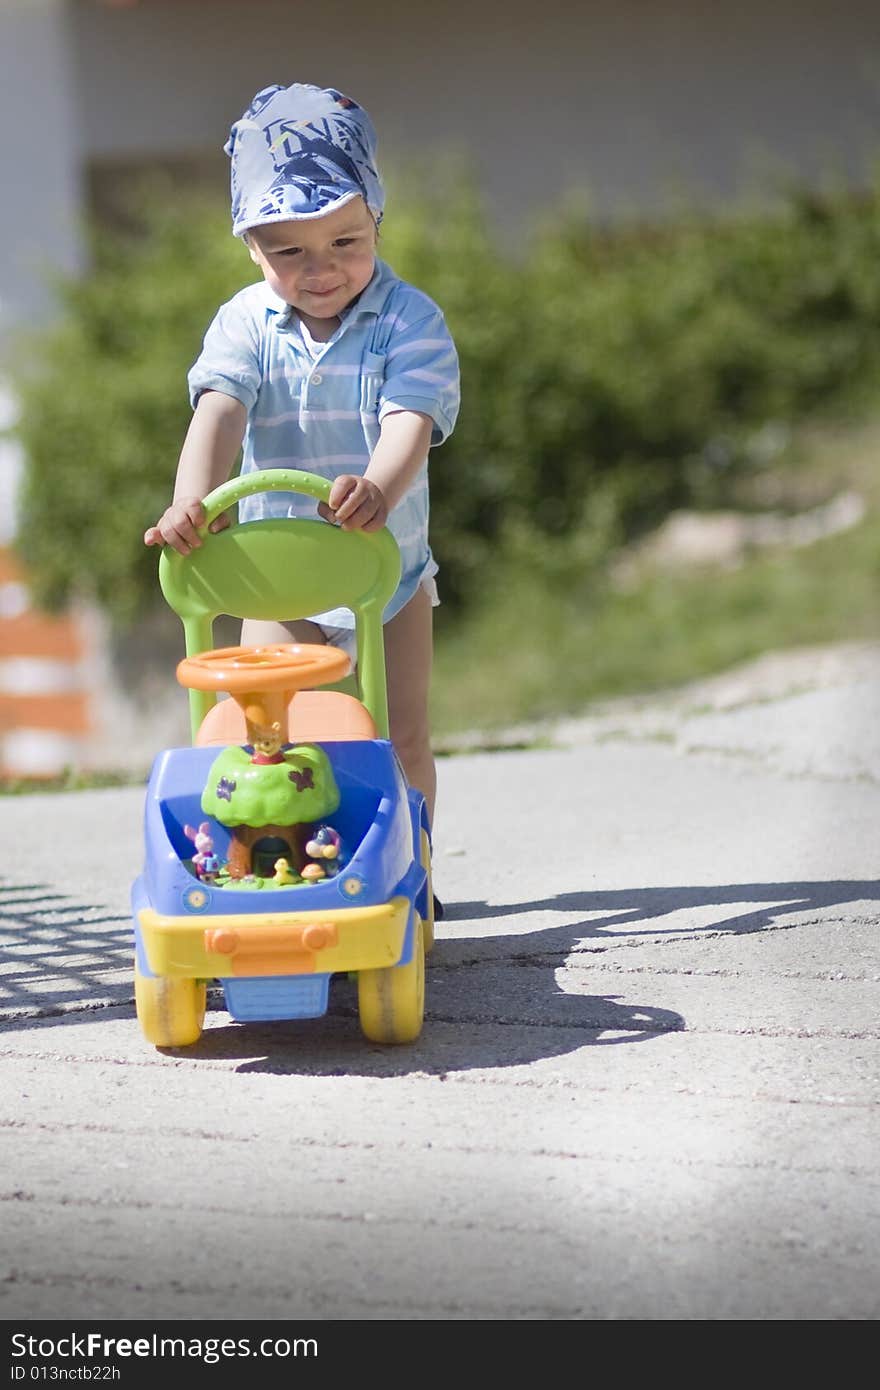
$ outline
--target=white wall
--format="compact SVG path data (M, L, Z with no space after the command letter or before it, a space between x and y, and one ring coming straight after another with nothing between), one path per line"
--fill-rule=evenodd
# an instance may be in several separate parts
M75 270L81 262L81 226L80 138L68 21L73 17L65 0L0 0L0 269L0 339L12 323L35 316L42 319L50 313L53 299L46 275L57 270Z
M59 271L75 271L82 262L81 226L80 146L71 57L72 47L67 25L71 15L65 0L0 0L0 295L0 432L13 423L16 406L4 380L4 351L14 347L14 331L17 325L47 321L54 306L49 277ZM21 448L14 440L0 436L0 546L10 543L15 527L15 507L22 469Z
M386 157L403 151L430 160L432 151L449 145L473 154L498 215L520 226L571 186L591 186L596 208L609 213L657 206L674 175L706 200L730 198L768 156L813 179L831 167L858 181L880 141L880 6L876 0L743 0L736 6L713 0L446 0L441 3L269 0L142 0L132 8L109 9L92 0L73 0L85 146L94 157L193 149L220 150L229 127L256 89L272 82L309 81L338 86L366 105L376 122Z
M609 215L657 208L675 178L703 201L722 201L738 193L762 159L814 179L831 169L858 183L880 143L880 4L875 0L741 0L739 7L708 0L465 0L420 5L413 0L321 0L140 0L119 8L97 0L0 0L0 343L11 320L50 310L47 270L75 268L81 257L79 214L84 163L206 152L217 158L218 180L225 188L226 170L221 151L229 126L258 88L273 81L311 80L348 91L372 111L386 164L404 156L428 164L445 148L467 152L477 166L492 210L514 237L569 189L588 189L596 210Z

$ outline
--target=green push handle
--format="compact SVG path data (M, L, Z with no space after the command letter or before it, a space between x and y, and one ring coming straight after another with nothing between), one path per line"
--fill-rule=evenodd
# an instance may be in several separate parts
M224 483L209 493L202 501L206 520L197 532L201 540L207 539L211 523L241 499L257 493L276 491L305 494L321 502L329 502L332 481L302 470L279 468L255 470ZM363 605L356 613L358 640L357 680L362 700L371 714L382 738L389 738L384 647L381 622L366 621ZM159 563L160 581L165 597L185 623L187 656L210 650L212 643L212 623L200 609L190 612L183 600L187 593L184 577L188 568L187 559L163 546ZM371 604L381 609L394 592L400 576L400 556L396 540L387 526L375 532L349 533L349 539L373 553L376 564L376 576ZM213 702L211 695L190 691L194 740L203 717Z
M329 480L301 470L291 469L267 469L251 472L222 484L203 499L206 521L197 534L204 539L211 523L220 515L243 498L257 493L269 491L299 492L313 497L320 501L328 502L332 485Z

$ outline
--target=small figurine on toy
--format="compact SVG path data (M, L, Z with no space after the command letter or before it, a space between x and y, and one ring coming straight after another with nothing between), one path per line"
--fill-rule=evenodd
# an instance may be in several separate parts
M274 869L273 880L278 886L286 886L295 885L300 882L300 877L292 872L290 866L289 861L283 857L279 857L274 864Z
M196 829L186 823L184 827L184 832L188 839L194 842L195 852L192 857L192 863L198 878L209 881L215 881L221 865L219 859L213 851L213 838L210 833L210 824L206 820Z
M221 862L219 858L216 854L212 853L206 856L202 863L199 875L203 882L213 883L217 881L221 868Z
M232 745L224 749L212 763L201 801L201 809L231 830L227 867L230 879L241 881L253 873L272 882L279 858L286 859L289 871L299 880L307 863L305 843L315 822L334 812L339 804L339 792L327 754L317 745L299 744L286 747L281 724L254 695L244 708L249 746Z
M314 863L306 866L303 871L303 875L315 878L336 876L347 861L349 856L346 852L340 835L332 826L321 823L305 845L305 852ZM307 870L322 869L321 875L313 873L307 874Z
M280 723L276 720L269 727L254 726L252 736L254 752L251 757L251 762L257 765L274 765L280 763L285 759L282 750L282 736Z

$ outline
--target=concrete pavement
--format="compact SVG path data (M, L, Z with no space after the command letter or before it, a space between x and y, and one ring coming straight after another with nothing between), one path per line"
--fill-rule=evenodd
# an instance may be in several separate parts
M141 862L142 788L1 799L2 1143L0 1318L114 1319L359 1319L875 1319L880 1311L880 1008L880 745L876 736L880 650L854 646L775 659L676 695L613 705L541 732L547 746L442 759L434 883L449 907L428 966L426 1028L412 1047L384 1050L361 1039L352 984L337 979L323 1020L243 1027L213 1007L198 1046L160 1054L141 1039L132 1003L128 890Z

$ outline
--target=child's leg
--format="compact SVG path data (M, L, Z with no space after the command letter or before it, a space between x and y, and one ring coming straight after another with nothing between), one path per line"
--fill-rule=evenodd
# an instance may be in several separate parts
M429 695L432 665L432 603L429 594L421 586L403 609L384 626L384 635L388 696L390 735L409 782L426 796L429 824L433 824L436 792L436 773L430 738L429 711Z
M245 619L242 625L241 646L265 646L283 644L288 644L292 642L325 644L326 639L322 629L316 624L304 619L286 623Z

